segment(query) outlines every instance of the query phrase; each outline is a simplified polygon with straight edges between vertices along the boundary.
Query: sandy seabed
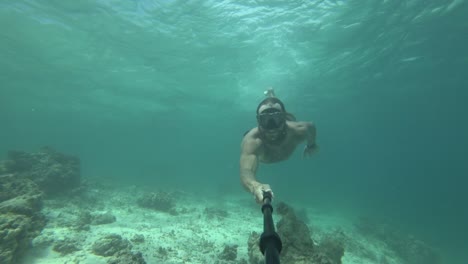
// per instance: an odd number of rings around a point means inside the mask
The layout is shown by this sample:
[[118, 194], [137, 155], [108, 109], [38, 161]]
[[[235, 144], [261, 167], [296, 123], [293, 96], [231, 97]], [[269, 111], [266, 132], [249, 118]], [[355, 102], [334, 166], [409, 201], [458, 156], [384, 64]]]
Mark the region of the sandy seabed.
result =
[[[254, 203], [249, 195], [245, 193], [215, 199], [178, 191], [171, 191], [177, 199], [175, 213], [163, 212], [137, 206], [136, 199], [144, 193], [136, 187], [114, 188], [100, 186], [86, 189], [86, 193], [78, 197], [64, 197], [57, 199], [45, 200], [43, 211], [49, 221], [41, 234], [33, 240], [33, 247], [23, 260], [23, 264], [62, 264], [67, 263], [94, 264], [107, 263], [110, 258], [97, 255], [93, 252], [93, 245], [98, 239], [110, 234], [118, 234], [130, 244], [132, 252], [140, 252], [147, 263], [178, 264], [187, 263], [215, 263], [226, 245], [237, 245], [237, 258], [233, 263], [248, 263], [248, 238], [253, 231], [261, 233], [263, 229], [263, 220], [260, 208]], [[320, 213], [311, 208], [301, 209], [305, 222], [311, 230], [313, 241], [319, 243], [323, 235], [340, 229], [352, 241], [348, 241], [342, 261], [345, 264], [357, 264], [376, 263], [375, 259], [384, 259], [387, 264], [402, 263], [395, 254], [380, 241], [364, 236], [357, 231], [350, 220]], [[77, 228], [80, 217], [85, 212], [92, 214], [110, 214], [116, 217], [114, 222], [105, 224], [92, 224]], [[72, 241], [74, 250], [58, 252], [53, 246], [64, 241]], [[278, 221], [281, 217], [274, 214], [274, 220]]]

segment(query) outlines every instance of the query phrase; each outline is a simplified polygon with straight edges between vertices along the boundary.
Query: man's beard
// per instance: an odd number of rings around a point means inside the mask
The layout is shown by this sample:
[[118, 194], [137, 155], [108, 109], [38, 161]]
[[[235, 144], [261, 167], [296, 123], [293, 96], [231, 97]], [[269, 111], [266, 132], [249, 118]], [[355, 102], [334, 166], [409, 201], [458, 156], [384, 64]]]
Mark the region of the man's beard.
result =
[[267, 132], [262, 129], [261, 131], [262, 139], [263, 139], [265, 143], [272, 145], [277, 145], [283, 142], [286, 137], [287, 132], [286, 127], [285, 125], [280, 131], [279, 129], [276, 133], [278, 134], [272, 139], [269, 135], [268, 137]]

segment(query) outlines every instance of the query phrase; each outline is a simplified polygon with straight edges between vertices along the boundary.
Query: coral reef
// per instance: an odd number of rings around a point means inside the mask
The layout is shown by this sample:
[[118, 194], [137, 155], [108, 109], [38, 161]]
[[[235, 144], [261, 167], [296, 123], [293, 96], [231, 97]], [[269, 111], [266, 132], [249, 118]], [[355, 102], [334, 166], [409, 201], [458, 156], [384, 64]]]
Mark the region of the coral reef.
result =
[[173, 251], [171, 248], [166, 248], [159, 246], [157, 250], [156, 249], [156, 254], [158, 257], [158, 258], [162, 260], [166, 260], [168, 257], [170, 252]]
[[140, 207], [152, 209], [158, 211], [165, 212], [176, 215], [177, 213], [176, 208], [176, 204], [175, 200], [171, 194], [166, 192], [160, 191], [159, 192], [155, 192], [147, 194], [144, 195], [137, 200], [137, 203]]
[[131, 244], [127, 241], [129, 240], [123, 239], [120, 235], [114, 234], [109, 234], [99, 239], [93, 244], [92, 249], [93, 253], [100, 256], [112, 256], [116, 254], [118, 252], [124, 250], [131, 249]]
[[218, 256], [218, 260], [217, 258], [216, 264], [232, 263], [236, 261], [237, 257], [237, 251], [238, 245], [225, 245], [223, 250]]
[[37, 249], [38, 248], [46, 248], [53, 245], [54, 241], [55, 241], [54, 234], [53, 232], [49, 231], [43, 230], [39, 235], [34, 238], [31, 242], [32, 247]]
[[35, 153], [29, 153], [21, 151], [9, 151], [7, 155], [7, 160], [3, 162], [3, 168], [4, 172], [14, 174], [21, 178], [26, 178], [30, 179], [40, 187], [40, 188], [46, 195], [51, 196], [64, 193], [80, 186], [80, 163], [78, 158], [73, 156], [62, 154], [49, 147], [44, 147]]
[[135, 234], [131, 240], [132, 242], [136, 244], [140, 244], [145, 242], [145, 238], [144, 235], [140, 234]]
[[341, 263], [341, 259], [344, 254], [344, 239], [341, 237], [345, 235], [339, 231], [338, 232], [331, 234], [326, 235], [325, 237], [316, 248], [314, 254], [314, 258], [317, 263], [324, 263], [337, 264]]
[[77, 244], [77, 242], [71, 239], [64, 239], [56, 242], [53, 247], [53, 250], [60, 253], [62, 255], [66, 255], [74, 252], [80, 250], [80, 248]]
[[116, 255], [111, 257], [108, 261], [107, 263], [110, 264], [146, 264], [146, 262], [143, 257], [141, 252], [121, 251], [116, 254]]
[[284, 203], [279, 203], [276, 209], [277, 213], [282, 216], [281, 220], [277, 224], [278, 233], [282, 239], [283, 245], [283, 249], [281, 253], [282, 262], [287, 263], [305, 263], [313, 257], [314, 249], [314, 244], [311, 238], [310, 230], [305, 223], [298, 218], [293, 209]]
[[37, 185], [28, 179], [20, 178], [10, 174], [0, 175], [0, 263], [17, 263], [26, 249], [28, 249], [31, 242], [41, 231], [44, 227], [46, 223], [45, 218], [40, 211], [42, 206], [42, 194]]
[[[44, 194], [51, 196], [71, 190], [80, 185], [80, 177], [79, 162], [77, 158], [59, 153], [50, 148], [42, 148], [38, 153], [30, 153], [19, 151], [8, 151], [7, 160], [0, 162], [0, 259], [0, 263], [17, 263], [36, 237], [40, 234], [46, 223], [45, 217], [41, 212]], [[53, 248], [63, 254], [75, 249], [68, 243], [57, 243]]]
[[132, 246], [128, 240], [123, 238], [117, 234], [109, 234], [99, 239], [93, 244], [92, 249], [93, 253], [100, 256], [111, 257], [107, 263], [112, 264], [145, 264], [146, 262], [140, 252], [132, 252], [131, 250]]
[[91, 225], [99, 225], [108, 224], [112, 223], [116, 221], [116, 218], [112, 213], [108, 212], [104, 212], [106, 213], [99, 213], [91, 214]]
[[264, 257], [261, 252], [260, 249], [259, 244], [260, 236], [261, 235], [256, 232], [252, 232], [249, 237], [248, 242], [248, 247], [249, 263], [252, 264], [264, 264], [265, 262]]

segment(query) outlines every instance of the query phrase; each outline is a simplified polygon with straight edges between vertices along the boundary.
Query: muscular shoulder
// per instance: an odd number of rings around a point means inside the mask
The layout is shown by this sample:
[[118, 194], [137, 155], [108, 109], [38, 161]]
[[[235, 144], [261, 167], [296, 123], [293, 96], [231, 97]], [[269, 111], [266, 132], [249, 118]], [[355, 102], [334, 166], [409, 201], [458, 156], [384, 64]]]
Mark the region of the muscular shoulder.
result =
[[299, 137], [301, 137], [306, 136], [311, 129], [315, 128], [315, 125], [311, 122], [304, 122], [288, 121], [288, 125], [291, 130]]
[[257, 153], [261, 146], [262, 142], [260, 138], [259, 137], [259, 133], [258, 128], [253, 128], [247, 133], [245, 135], [242, 141], [241, 145], [241, 149], [242, 153], [250, 154], [254, 154]]

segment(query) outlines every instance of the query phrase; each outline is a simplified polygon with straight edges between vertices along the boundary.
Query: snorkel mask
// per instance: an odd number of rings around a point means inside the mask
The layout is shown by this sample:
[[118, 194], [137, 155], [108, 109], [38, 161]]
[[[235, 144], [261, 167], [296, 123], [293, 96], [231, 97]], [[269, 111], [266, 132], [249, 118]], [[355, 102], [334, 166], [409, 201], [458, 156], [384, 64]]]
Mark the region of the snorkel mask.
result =
[[259, 114], [257, 116], [257, 120], [260, 127], [265, 130], [274, 130], [282, 128], [282, 127], [285, 123], [286, 122], [285, 113], [276, 108], [268, 108], [270, 109], [266, 109]]

